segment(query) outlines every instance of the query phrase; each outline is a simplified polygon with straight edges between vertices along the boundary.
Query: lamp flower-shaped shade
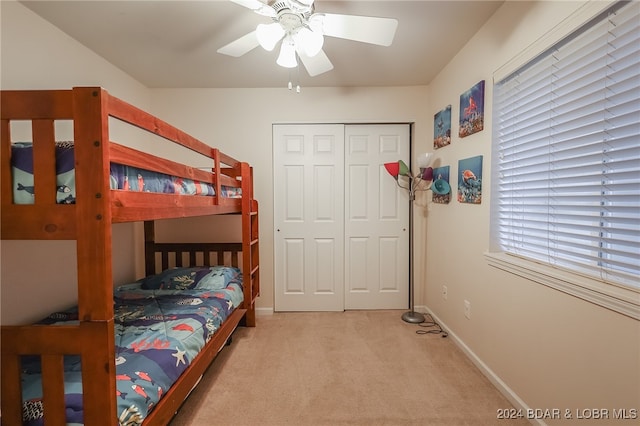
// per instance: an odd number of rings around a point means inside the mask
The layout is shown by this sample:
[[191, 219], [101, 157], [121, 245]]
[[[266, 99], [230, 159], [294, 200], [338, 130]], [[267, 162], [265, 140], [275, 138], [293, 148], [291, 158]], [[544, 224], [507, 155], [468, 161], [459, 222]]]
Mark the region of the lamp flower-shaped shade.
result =
[[[432, 183], [427, 189], [431, 189], [435, 194], [442, 195], [450, 194], [451, 190], [450, 184], [446, 180], [440, 179], [433, 180], [433, 168], [429, 166], [433, 157], [432, 152], [418, 157], [418, 165], [420, 168], [420, 174], [415, 176], [416, 180], [414, 181], [409, 168], [402, 160], [396, 162], [384, 163], [384, 166], [388, 173], [397, 181], [400, 175], [409, 177], [411, 181], [415, 182], [427, 181]], [[413, 187], [411, 189], [413, 192]]]
[[400, 160], [398, 161], [399, 167], [399, 174], [405, 176], [410, 176], [410, 170], [406, 163], [403, 162], [405, 161]]
[[431, 188], [432, 192], [439, 195], [445, 195], [450, 193], [451, 189], [450, 185], [449, 184], [446, 180], [442, 179], [437, 179], [432, 183]]
[[433, 179], [433, 168], [431, 167], [427, 167], [425, 168], [421, 168], [421, 179], [425, 181], [432, 181]]
[[434, 153], [423, 153], [416, 158], [416, 162], [419, 168], [422, 169], [428, 168], [433, 160]]
[[396, 179], [400, 176], [406, 176], [411, 177], [411, 173], [409, 168], [405, 162], [401, 160], [391, 163], [384, 163], [385, 168], [390, 175]]
[[390, 175], [396, 179], [398, 178], [399, 173], [400, 169], [400, 165], [399, 162], [393, 162], [391, 163], [384, 163], [384, 166], [387, 171]]

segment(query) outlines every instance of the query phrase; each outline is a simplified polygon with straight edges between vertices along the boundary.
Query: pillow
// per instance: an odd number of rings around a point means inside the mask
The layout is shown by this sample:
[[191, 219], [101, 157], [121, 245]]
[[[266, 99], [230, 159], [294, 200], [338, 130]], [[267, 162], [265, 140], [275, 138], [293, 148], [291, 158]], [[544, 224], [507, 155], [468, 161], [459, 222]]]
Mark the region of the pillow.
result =
[[152, 290], [164, 289], [171, 290], [202, 289], [213, 290], [219, 290], [224, 288], [231, 282], [241, 283], [241, 274], [239, 268], [220, 266], [213, 266], [211, 267], [178, 267], [169, 269], [157, 274], [143, 278], [139, 281], [143, 289]]

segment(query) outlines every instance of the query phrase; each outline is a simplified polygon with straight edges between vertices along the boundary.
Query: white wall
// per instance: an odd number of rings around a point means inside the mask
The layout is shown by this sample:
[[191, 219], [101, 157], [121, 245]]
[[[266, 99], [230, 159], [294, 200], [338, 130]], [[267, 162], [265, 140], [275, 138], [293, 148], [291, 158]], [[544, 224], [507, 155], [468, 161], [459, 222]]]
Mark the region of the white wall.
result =
[[[458, 54], [429, 86], [427, 110], [433, 114], [451, 103], [453, 140], [450, 146], [436, 150], [436, 157], [443, 165], [451, 165], [451, 185], [457, 187], [458, 160], [477, 155], [484, 155], [482, 205], [461, 204], [454, 199], [449, 205], [431, 205], [428, 212], [426, 298], [422, 300], [484, 366], [498, 376], [514, 394], [532, 408], [571, 410], [575, 419], [577, 409], [605, 408], [610, 410], [624, 408], [640, 408], [640, 323], [628, 317], [488, 266], [482, 254], [489, 249], [491, 160], [492, 76], [495, 71], [567, 18], [586, 2], [507, 2]], [[486, 80], [485, 130], [462, 139], [456, 137], [460, 94], [480, 80]], [[625, 424], [609, 418], [595, 421], [575, 420], [576, 424]], [[463, 310], [464, 299], [471, 301], [471, 320], [466, 319]], [[446, 301], [441, 294], [442, 285], [449, 287]], [[556, 420], [547, 420], [548, 425], [560, 423]]]
[[[69, 89], [74, 86], [101, 86], [107, 88], [111, 93], [143, 108], [150, 106], [147, 88], [17, 2], [2, 0], [0, 4], [1, 25], [0, 29], [1, 47], [0, 86], [3, 90], [32, 89]], [[76, 292], [76, 262], [75, 241], [16, 241], [2, 240], [0, 248], [1, 258], [1, 301], [0, 324], [17, 324], [36, 320], [56, 309], [62, 309], [73, 305], [77, 299]], [[114, 225], [113, 251], [115, 264], [114, 279], [120, 283], [132, 281], [135, 277], [135, 243], [131, 224]], [[46, 279], [46, 285], [42, 285], [42, 279]]]

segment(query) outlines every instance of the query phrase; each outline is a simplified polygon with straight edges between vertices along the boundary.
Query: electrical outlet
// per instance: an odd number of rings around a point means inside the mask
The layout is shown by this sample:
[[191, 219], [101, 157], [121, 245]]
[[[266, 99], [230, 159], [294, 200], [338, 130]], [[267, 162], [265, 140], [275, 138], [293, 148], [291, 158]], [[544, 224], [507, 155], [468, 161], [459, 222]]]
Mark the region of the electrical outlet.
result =
[[442, 288], [442, 298], [445, 300], [447, 300], [448, 294], [448, 289], [446, 285], [443, 285]]
[[464, 300], [464, 314], [467, 319], [470, 319], [471, 317], [471, 305], [470, 301], [466, 300]]

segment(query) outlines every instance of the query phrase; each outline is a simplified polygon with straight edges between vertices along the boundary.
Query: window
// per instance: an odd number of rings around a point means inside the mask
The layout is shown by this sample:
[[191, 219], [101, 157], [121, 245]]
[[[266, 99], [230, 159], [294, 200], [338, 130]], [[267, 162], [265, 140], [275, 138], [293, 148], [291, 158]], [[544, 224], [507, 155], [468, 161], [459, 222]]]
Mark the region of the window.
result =
[[[492, 254], [488, 254], [490, 263], [593, 301], [604, 301], [603, 305], [640, 319], [640, 2], [618, 2], [572, 34], [494, 85], [492, 232]], [[541, 273], [540, 268], [550, 268]]]

